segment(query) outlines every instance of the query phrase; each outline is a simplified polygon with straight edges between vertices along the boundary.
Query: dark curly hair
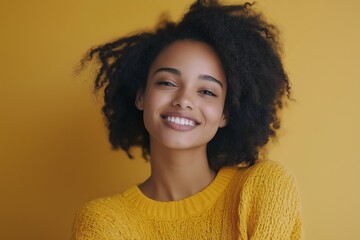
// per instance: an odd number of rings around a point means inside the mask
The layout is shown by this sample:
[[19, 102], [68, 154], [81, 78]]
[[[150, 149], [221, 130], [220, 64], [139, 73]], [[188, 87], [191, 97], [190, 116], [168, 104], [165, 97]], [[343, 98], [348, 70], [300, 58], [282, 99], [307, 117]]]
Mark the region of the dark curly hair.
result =
[[223, 166], [236, 165], [241, 163], [254, 164], [258, 158], [260, 148], [266, 144], [271, 137], [275, 137], [275, 131], [280, 127], [278, 113], [285, 99], [290, 97], [290, 86], [288, 78], [282, 64], [280, 46], [276, 27], [266, 22], [261, 14], [254, 10], [251, 3], [247, 3], [240, 5], [222, 5], [216, 1], [199, 0], [192, 4], [189, 10], [177, 24], [168, 20], [161, 22], [154, 31], [137, 33], [91, 49], [83, 60], [83, 64], [95, 58], [100, 61], [100, 67], [95, 78], [95, 92], [104, 89], [104, 105], [102, 109], [107, 121], [110, 141], [114, 149], [120, 148], [126, 151], [131, 159], [130, 149], [134, 146], [142, 146], [143, 156], [146, 160], [150, 156], [149, 141], [149, 135], [144, 126], [142, 112], [135, 107], [136, 94], [141, 89], [145, 89], [149, 69], [153, 61], [161, 51], [175, 41], [188, 39], [204, 42], [211, 46], [218, 54], [223, 65], [228, 86], [224, 110], [227, 116], [228, 122], [227, 126], [219, 129], [213, 139], [208, 143], [207, 154], [210, 167], [216, 171]]

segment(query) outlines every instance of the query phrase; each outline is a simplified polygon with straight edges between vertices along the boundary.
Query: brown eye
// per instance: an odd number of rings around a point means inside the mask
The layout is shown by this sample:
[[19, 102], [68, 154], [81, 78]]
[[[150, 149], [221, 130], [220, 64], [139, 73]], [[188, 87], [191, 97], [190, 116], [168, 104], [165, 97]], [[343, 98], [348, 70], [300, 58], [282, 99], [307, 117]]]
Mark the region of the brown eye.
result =
[[172, 87], [176, 87], [176, 85], [171, 82], [167, 81], [160, 81], [156, 83], [158, 84], [157, 85], [165, 86]]
[[209, 90], [201, 90], [200, 93], [205, 95], [212, 96], [216, 97], [218, 95], [216, 95], [212, 92]]

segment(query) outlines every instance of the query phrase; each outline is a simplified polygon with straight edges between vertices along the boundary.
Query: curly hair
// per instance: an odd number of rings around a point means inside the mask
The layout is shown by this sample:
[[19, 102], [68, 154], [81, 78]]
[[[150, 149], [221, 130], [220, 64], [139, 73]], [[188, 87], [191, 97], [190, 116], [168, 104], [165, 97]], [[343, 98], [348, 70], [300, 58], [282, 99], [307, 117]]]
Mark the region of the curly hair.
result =
[[142, 155], [146, 160], [150, 155], [149, 134], [144, 126], [142, 112], [135, 107], [136, 94], [141, 89], [145, 89], [149, 68], [156, 57], [163, 49], [176, 41], [188, 39], [204, 42], [211, 46], [217, 53], [223, 65], [228, 87], [224, 108], [228, 121], [227, 126], [219, 129], [214, 137], [207, 145], [207, 154], [210, 167], [216, 171], [223, 166], [236, 165], [242, 163], [253, 165], [258, 158], [259, 151], [271, 138], [276, 136], [276, 131], [280, 126], [278, 111], [282, 106], [285, 99], [290, 97], [290, 84], [282, 63], [280, 46], [277, 27], [265, 21], [261, 13], [254, 10], [251, 2], [239, 5], [222, 5], [216, 1], [198, 0], [190, 6], [189, 10], [178, 23], [167, 20], [163, 21], [153, 31], [137, 33], [91, 49], [83, 60], [83, 64], [97, 58], [100, 64], [95, 81], [95, 92], [104, 89], [104, 105], [102, 110], [106, 118], [109, 131], [109, 139], [114, 149], [120, 148], [126, 151], [131, 159], [130, 148], [139, 145], [142, 149]]

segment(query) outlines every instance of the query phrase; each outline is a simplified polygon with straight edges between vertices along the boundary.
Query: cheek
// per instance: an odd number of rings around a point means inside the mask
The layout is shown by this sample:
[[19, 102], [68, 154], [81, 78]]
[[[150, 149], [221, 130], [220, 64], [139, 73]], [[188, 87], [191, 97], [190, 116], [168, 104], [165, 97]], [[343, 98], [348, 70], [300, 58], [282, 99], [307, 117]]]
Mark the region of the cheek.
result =
[[221, 120], [223, 113], [223, 106], [222, 104], [218, 104], [218, 105], [209, 106], [205, 106], [203, 109], [204, 115], [205, 113], [207, 117], [209, 122], [217, 123]]
[[148, 109], [148, 110], [155, 111], [160, 107], [165, 104], [168, 100], [166, 95], [160, 93], [155, 91], [152, 91], [145, 95], [144, 102], [144, 107]]
[[156, 91], [148, 91], [144, 96], [144, 106], [143, 115], [145, 127], [149, 130], [148, 128], [152, 128], [150, 127], [157, 123], [156, 122], [164, 108], [164, 106], [166, 106], [168, 102], [168, 97], [165, 97], [167, 96]]

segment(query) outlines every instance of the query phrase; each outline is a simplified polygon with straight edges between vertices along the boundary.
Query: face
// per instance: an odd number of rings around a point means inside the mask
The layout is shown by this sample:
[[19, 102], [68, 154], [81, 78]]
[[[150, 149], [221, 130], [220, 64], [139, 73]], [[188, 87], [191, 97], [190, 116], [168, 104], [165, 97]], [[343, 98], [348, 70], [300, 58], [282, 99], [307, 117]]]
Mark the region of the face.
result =
[[227, 123], [223, 112], [227, 86], [224, 72], [219, 58], [213, 49], [205, 43], [189, 40], [182, 40], [171, 44], [160, 53], [154, 61], [149, 70], [146, 89], [142, 92], [138, 92], [136, 103], [138, 109], [143, 110], [144, 124], [150, 135], [150, 144], [160, 144], [168, 148], [177, 149], [206, 148], [207, 143], [213, 138], [219, 127], [224, 127]]

